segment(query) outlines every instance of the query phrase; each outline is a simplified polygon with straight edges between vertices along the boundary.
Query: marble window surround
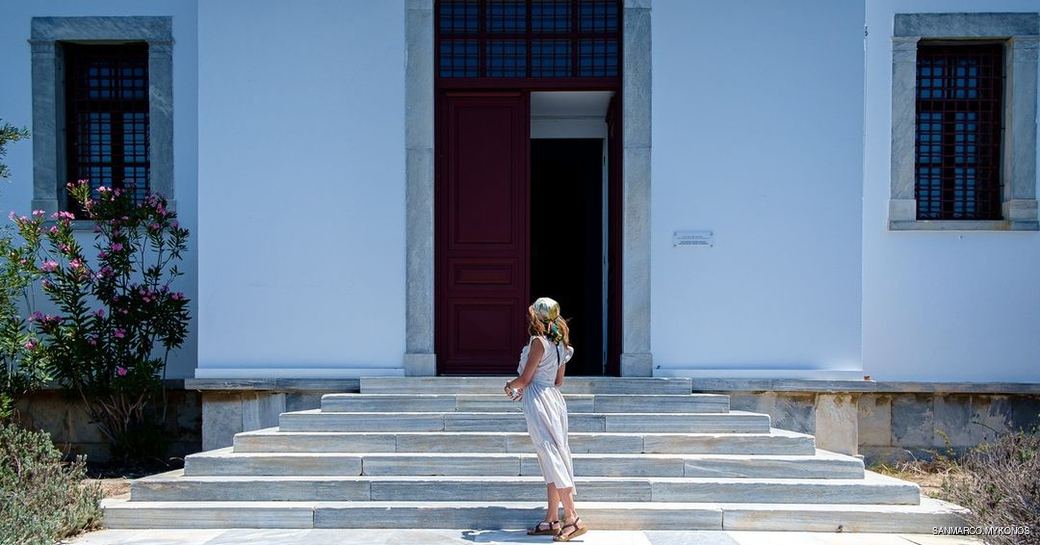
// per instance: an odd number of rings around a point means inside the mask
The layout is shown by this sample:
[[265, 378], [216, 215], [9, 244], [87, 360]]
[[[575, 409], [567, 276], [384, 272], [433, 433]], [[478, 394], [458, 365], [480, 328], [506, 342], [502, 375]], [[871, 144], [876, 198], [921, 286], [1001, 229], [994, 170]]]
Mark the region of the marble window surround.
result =
[[[652, 357], [650, 345], [650, 170], [651, 134], [651, 0], [623, 0], [622, 119], [622, 273], [622, 319], [621, 376], [652, 376]], [[436, 356], [434, 346], [434, 216], [433, 203], [434, 181], [434, 33], [433, 0], [405, 0], [406, 13], [405, 136], [406, 174], [406, 352], [404, 356], [405, 374], [411, 376], [436, 376]]]
[[[31, 48], [33, 140], [33, 192], [32, 209], [42, 209], [48, 214], [64, 208], [66, 171], [64, 133], [64, 91], [62, 86], [64, 63], [60, 42], [95, 43], [141, 41], [148, 43], [149, 129], [149, 185], [151, 192], [167, 196], [169, 206], [175, 209], [173, 167], [172, 16], [129, 16], [91, 17], [32, 17], [29, 43]], [[90, 222], [77, 222], [79, 228]]]
[[[895, 15], [892, 42], [892, 102], [891, 189], [889, 205], [889, 230], [1039, 230], [1036, 191], [1036, 167], [1037, 63], [1040, 38], [1040, 13], [907, 13]], [[918, 42], [923, 39], [1005, 39], [1005, 68], [1004, 133], [1001, 164], [1002, 220], [918, 220], [915, 193], [916, 69]]]

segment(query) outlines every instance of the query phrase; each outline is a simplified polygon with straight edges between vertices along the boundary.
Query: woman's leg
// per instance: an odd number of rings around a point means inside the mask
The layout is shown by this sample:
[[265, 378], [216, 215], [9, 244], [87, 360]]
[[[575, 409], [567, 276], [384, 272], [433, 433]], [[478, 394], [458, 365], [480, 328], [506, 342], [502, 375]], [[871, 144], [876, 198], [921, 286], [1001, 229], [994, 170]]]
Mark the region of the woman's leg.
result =
[[564, 530], [563, 525], [574, 523], [577, 516], [571, 487], [565, 488], [556, 488], [564, 508], [564, 517], [562, 521], [560, 535], [565, 536], [571, 534], [578, 528], [585, 528], [584, 522], [579, 522], [575, 527], [571, 527]]
[[558, 490], [554, 483], [547, 483], [547, 492], [548, 506], [545, 521], [553, 521], [558, 520], [559, 514], [559, 508], [561, 500]]

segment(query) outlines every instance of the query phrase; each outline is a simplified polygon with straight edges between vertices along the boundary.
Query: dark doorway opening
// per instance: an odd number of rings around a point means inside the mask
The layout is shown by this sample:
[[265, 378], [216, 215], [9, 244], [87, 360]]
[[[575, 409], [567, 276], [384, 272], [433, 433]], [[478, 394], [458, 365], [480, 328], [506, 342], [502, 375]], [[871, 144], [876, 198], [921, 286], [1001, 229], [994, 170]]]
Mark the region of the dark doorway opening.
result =
[[559, 301], [564, 317], [569, 321], [571, 342], [575, 347], [575, 354], [568, 366], [568, 375], [603, 375], [605, 370], [604, 315], [604, 143], [602, 139], [553, 139], [531, 139], [530, 248], [530, 274], [531, 298], [549, 296]]

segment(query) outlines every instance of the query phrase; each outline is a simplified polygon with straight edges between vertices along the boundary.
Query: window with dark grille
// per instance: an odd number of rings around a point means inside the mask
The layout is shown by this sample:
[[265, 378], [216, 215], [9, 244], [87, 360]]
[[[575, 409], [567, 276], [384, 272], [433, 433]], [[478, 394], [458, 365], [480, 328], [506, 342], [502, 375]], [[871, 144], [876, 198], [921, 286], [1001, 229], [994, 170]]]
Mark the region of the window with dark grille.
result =
[[917, 53], [916, 141], [915, 188], [918, 220], [943, 219], [966, 220], [1001, 219], [1001, 182], [1000, 173], [1003, 107], [1003, 43], [965, 43], [959, 44], [921, 43]]
[[[122, 189], [140, 203], [149, 193], [149, 149], [148, 56], [145, 42], [119, 45], [64, 44], [67, 157], [67, 173], [70, 180], [87, 179], [93, 189], [103, 186]], [[77, 210], [78, 206], [70, 200], [68, 210]]]
[[619, 0], [440, 0], [437, 4], [438, 77], [444, 78], [615, 78], [619, 73], [620, 5]]

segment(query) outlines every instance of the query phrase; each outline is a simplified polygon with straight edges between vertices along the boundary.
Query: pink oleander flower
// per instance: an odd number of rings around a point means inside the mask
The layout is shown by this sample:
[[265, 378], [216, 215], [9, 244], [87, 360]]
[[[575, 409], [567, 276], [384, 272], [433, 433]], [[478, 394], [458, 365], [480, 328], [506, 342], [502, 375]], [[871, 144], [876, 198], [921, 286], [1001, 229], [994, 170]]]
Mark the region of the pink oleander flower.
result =
[[37, 346], [35, 342], [31, 340], [28, 341], [24, 343], [24, 348], [28, 350], [32, 350]]
[[49, 280], [45, 279], [41, 281], [41, 286], [44, 288], [50, 288], [53, 284]]
[[111, 190], [108, 187], [104, 186], [99, 186], [97, 189], [98, 192], [103, 194]]
[[99, 250], [98, 257], [100, 259], [105, 259], [108, 255], [108, 253], [106, 251], [102, 250], [100, 252]]
[[123, 250], [123, 245], [118, 242], [116, 242], [112, 244], [110, 248], [112, 252], [119, 252]]
[[32, 216], [35, 218], [41, 218], [45, 216], [45, 212], [46, 211], [37, 209], [32, 211]]
[[123, 377], [127, 375], [128, 374], [128, 370], [124, 367], [117, 367], [116, 371], [118, 376]]
[[51, 330], [56, 327], [60, 324], [62, 320], [62, 316], [50, 315], [45, 315], [40, 321], [40, 327], [45, 330]]
[[58, 263], [52, 260], [48, 260], [43, 262], [40, 266], [41, 270], [48, 273], [53, 272], [58, 268]]
[[184, 299], [184, 294], [181, 292], [173, 292], [170, 296], [171, 299], [178, 301]]
[[150, 224], [149, 227], [151, 230], [155, 231], [159, 230], [161, 226], [160, 225], [159, 223], [154, 223], [154, 222]]
[[59, 231], [58, 227], [52, 225], [48, 230], [49, 233], [53, 235], [57, 234]]
[[61, 221], [70, 221], [76, 218], [71, 212], [65, 211], [59, 211], [52, 214], [52, 218]]
[[126, 333], [124, 329], [120, 328], [116, 328], [113, 332], [113, 335], [115, 338], [122, 339], [125, 337]]
[[10, 211], [8, 215], [9, 220], [14, 221], [16, 221], [17, 217], [17, 215], [14, 211]]
[[44, 314], [39, 311], [35, 311], [31, 313], [32, 314], [28, 317], [28, 321], [32, 322], [37, 321], [42, 321], [44, 318]]
[[95, 311], [94, 315], [98, 318], [100, 319], [104, 318], [105, 314], [105, 313], [104, 309], [99, 308], [99, 309]]
[[78, 259], [74, 259], [69, 262], [69, 266], [73, 269], [79, 269], [83, 267], [83, 263], [80, 259], [76, 258]]

